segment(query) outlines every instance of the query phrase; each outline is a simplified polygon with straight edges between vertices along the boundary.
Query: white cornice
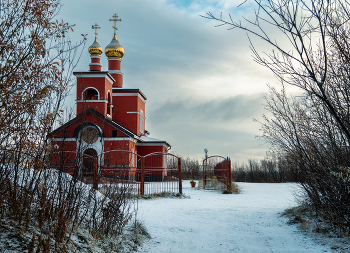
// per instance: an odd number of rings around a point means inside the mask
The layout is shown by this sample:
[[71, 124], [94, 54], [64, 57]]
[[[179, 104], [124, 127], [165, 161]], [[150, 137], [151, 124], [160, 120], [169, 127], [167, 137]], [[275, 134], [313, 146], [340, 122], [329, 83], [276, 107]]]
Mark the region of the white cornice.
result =
[[[135, 143], [137, 142], [137, 139], [130, 137], [102, 137], [102, 140], [107, 141], [131, 141]], [[73, 142], [77, 141], [77, 138], [55, 138], [51, 141], [75, 141]]]
[[163, 142], [164, 143], [136, 143], [137, 146], [162, 146], [166, 148], [167, 148], [170, 146], [168, 145], [167, 144]]
[[105, 71], [105, 73], [99, 73], [97, 70], [96, 73], [92, 71], [88, 73], [78, 73], [76, 72], [74, 73], [77, 78], [89, 78], [93, 77], [93, 78], [97, 77], [98, 78], [102, 78], [102, 77], [107, 79], [112, 85], [114, 82], [108, 75]]
[[131, 141], [135, 143], [137, 142], [137, 140], [131, 137], [104, 137], [103, 140], [106, 141], [126, 141], [124, 140], [128, 141]]
[[137, 92], [133, 93], [113, 93], [112, 96], [117, 96], [115, 97], [120, 96], [137, 96], [145, 103], [146, 103], [145, 99]]
[[108, 103], [108, 100], [74, 100], [77, 102], [101, 102]]
[[107, 71], [111, 74], [117, 74], [124, 75], [122, 74], [124, 73], [119, 70], [109, 70]]

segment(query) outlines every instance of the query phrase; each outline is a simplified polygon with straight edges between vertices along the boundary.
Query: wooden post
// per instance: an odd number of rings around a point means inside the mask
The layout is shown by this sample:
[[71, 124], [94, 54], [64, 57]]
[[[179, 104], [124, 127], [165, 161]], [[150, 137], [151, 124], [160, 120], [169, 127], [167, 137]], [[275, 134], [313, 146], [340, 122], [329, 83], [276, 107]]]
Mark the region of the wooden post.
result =
[[93, 189], [98, 190], [98, 157], [96, 157], [95, 159], [94, 157], [93, 170]]
[[144, 195], [144, 175], [145, 163], [145, 159], [143, 156], [141, 159], [141, 173], [140, 178], [141, 176], [140, 183], [140, 189], [141, 195]]
[[181, 168], [181, 158], [178, 158], [178, 166], [179, 180], [179, 193], [182, 194], [182, 183]]

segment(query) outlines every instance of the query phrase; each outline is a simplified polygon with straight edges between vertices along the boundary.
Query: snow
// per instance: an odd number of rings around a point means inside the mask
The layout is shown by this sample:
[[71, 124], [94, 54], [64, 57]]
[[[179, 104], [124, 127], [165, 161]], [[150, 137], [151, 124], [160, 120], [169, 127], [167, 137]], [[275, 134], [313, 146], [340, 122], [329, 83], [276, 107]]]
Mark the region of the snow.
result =
[[[19, 186], [27, 188], [26, 190], [36, 187], [40, 189], [43, 188], [47, 189], [46, 196], [50, 201], [50, 205], [59, 201], [58, 194], [59, 184], [63, 190], [64, 197], [68, 196], [69, 189], [74, 186], [74, 190], [69, 190], [75, 194], [75, 204], [68, 207], [75, 208], [80, 216], [80, 220], [75, 220], [74, 228], [72, 231], [72, 222], [67, 223], [68, 227], [66, 231], [64, 243], [66, 247], [65, 252], [69, 253], [72, 252], [132, 252], [147, 236], [143, 232], [138, 222], [133, 220], [127, 224], [121, 234], [115, 234], [110, 236], [93, 237], [90, 233], [88, 228], [94, 226], [100, 226], [101, 217], [105, 214], [102, 211], [107, 204], [111, 203], [109, 199], [99, 192], [94, 190], [91, 185], [87, 185], [79, 181], [75, 182], [70, 174], [62, 173], [54, 169], [38, 170], [29, 169], [19, 166], [17, 170], [17, 182]], [[25, 228], [23, 222], [21, 226], [9, 216], [0, 219], [0, 252], [27, 252], [32, 240], [34, 234], [36, 238], [34, 253], [37, 251], [39, 234], [43, 238], [47, 238], [50, 226], [57, 222], [46, 220], [42, 229], [40, 229], [35, 219]], [[12, 163], [6, 166], [0, 165], [3, 174], [5, 170], [10, 180], [14, 181], [15, 167]], [[39, 193], [37, 193], [31, 206], [33, 213], [38, 212], [38, 205], [37, 205]], [[53, 249], [56, 242], [52, 232], [51, 233], [50, 243]], [[118, 224], [113, 225], [108, 228], [113, 230]], [[134, 203], [132, 200], [130, 204], [132, 208]], [[130, 207], [128, 203], [124, 207], [126, 208]], [[123, 212], [123, 206], [118, 210]], [[33, 179], [35, 183], [30, 183]], [[79, 226], [75, 225], [80, 222]], [[8, 202], [4, 201], [5, 205]], [[91, 221], [94, 220], [94, 225]]]
[[141, 136], [140, 139], [142, 142], [165, 142], [165, 141], [158, 139], [153, 138], [144, 136]]
[[[32, 168], [26, 168], [19, 166], [17, 170], [17, 179], [16, 181], [19, 185], [28, 189], [36, 187], [42, 188], [43, 186], [47, 187], [47, 200], [53, 195], [57, 199], [58, 185], [62, 187], [63, 191], [66, 196], [69, 194], [70, 189], [74, 184], [74, 193], [80, 196], [76, 199], [80, 201], [79, 206], [74, 206], [74, 208], [78, 208], [80, 217], [84, 218], [85, 223], [90, 223], [93, 219], [97, 220], [101, 218], [103, 214], [100, 210], [110, 201], [105, 196], [98, 191], [92, 190], [92, 185], [88, 185], [78, 181], [74, 181], [72, 176], [66, 173], [61, 172], [55, 169], [35, 170]], [[6, 172], [11, 180], [14, 180], [15, 171], [15, 167], [13, 164], [9, 164], [6, 168]], [[36, 186], [35, 182], [40, 183]], [[34, 179], [34, 183], [30, 182]], [[96, 206], [100, 206], [96, 210]]]
[[297, 205], [294, 192], [298, 189], [296, 184], [290, 183], [277, 184], [237, 183], [241, 190], [241, 194], [231, 194], [225, 195], [220, 192], [191, 189], [189, 181], [183, 181], [183, 193], [191, 197], [186, 199], [163, 198], [139, 201], [137, 218], [143, 221], [152, 237], [149, 241], [145, 242], [138, 252], [199, 252], [203, 253], [208, 252], [222, 253], [231, 252], [258, 252], [293, 252], [298, 253], [309, 252], [332, 252], [331, 248], [319, 242], [301, 232], [295, 227], [287, 224], [287, 218], [281, 217], [281, 213], [286, 209]]

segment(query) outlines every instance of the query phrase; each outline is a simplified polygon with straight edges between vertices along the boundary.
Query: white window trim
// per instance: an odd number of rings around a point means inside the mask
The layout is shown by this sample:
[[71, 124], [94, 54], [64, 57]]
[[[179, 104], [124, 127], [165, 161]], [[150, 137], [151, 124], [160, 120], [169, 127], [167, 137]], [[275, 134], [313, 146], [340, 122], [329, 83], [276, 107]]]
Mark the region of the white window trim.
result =
[[[92, 89], [96, 90], [98, 94], [98, 98], [100, 98], [100, 94], [98, 90], [94, 87], [88, 87], [84, 89], [81, 94], [81, 99], [83, 100], [84, 96], [83, 97], [84, 92], [88, 89]], [[84, 100], [85, 101], [91, 101], [89, 100]]]

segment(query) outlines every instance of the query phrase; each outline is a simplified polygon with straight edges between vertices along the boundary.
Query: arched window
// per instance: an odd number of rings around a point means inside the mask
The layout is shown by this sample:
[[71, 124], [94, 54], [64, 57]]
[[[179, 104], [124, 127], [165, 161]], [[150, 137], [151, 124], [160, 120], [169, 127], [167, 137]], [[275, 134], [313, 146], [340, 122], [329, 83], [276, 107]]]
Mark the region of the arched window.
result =
[[88, 88], [83, 91], [83, 100], [98, 100], [99, 95], [97, 90], [94, 88]]
[[107, 106], [107, 114], [110, 115], [112, 114], [111, 109], [112, 105], [110, 91], [108, 91], [107, 96], [107, 101], [108, 99]]

